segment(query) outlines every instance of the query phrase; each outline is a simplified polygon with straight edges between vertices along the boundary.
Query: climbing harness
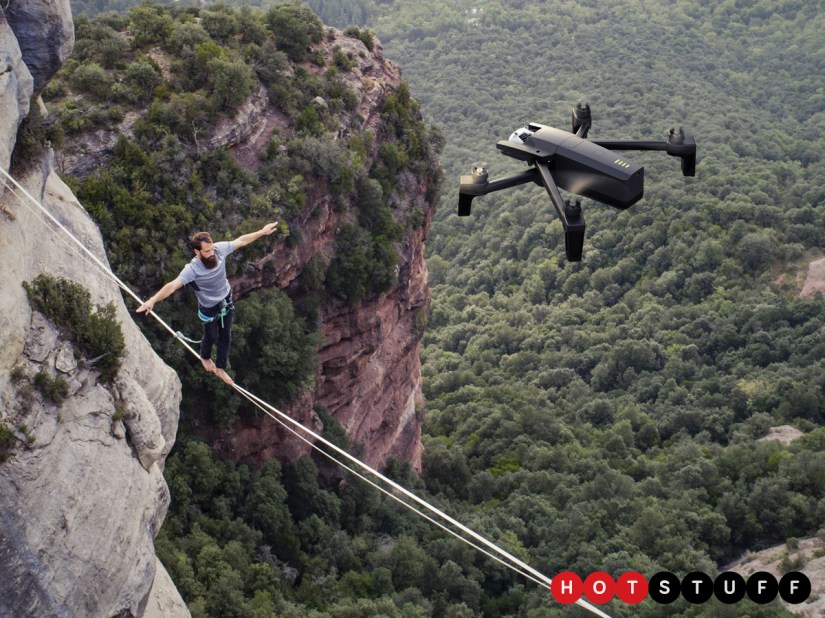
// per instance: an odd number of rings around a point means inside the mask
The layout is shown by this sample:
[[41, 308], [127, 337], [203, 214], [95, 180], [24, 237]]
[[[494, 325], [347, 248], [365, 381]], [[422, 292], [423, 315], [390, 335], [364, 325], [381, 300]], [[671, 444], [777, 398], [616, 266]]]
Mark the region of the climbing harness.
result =
[[234, 307], [231, 300], [224, 299], [220, 303], [221, 307], [218, 313], [213, 316], [204, 313], [200, 306], [198, 308], [198, 316], [202, 323], [205, 325], [214, 321], [220, 319], [222, 329], [224, 326], [224, 318], [228, 313], [234, 309]]
[[[408, 509], [466, 544], [541, 587], [551, 588], [552, 579], [538, 571], [521, 560], [379, 472], [283, 412], [233, 382], [230, 386], [273, 420], [329, 459]], [[15, 187], [42, 211], [52, 224], [64, 232], [86, 255], [80, 254], [82, 259], [89, 261], [86, 256], [90, 257], [93, 264], [137, 302], [143, 305], [143, 300], [133, 291], [105, 264], [4, 169], [0, 165], [0, 170], [11, 183], [1, 180], [24, 205], [28, 209], [52, 231], [57, 232], [21, 199]], [[186, 343], [186, 338], [179, 333], [175, 333], [169, 325], [153, 311], [149, 313], [170, 333], [175, 335], [192, 355], [200, 358], [199, 353]], [[600, 618], [610, 618], [610, 616], [583, 599], [578, 599], [575, 603]], [[342, 461], [348, 461], [362, 469], [364, 475]], [[422, 508], [420, 509], [403, 499], [402, 495]], [[367, 473], [385, 485], [367, 478]], [[330, 451], [334, 451], [342, 459], [337, 459]], [[208, 321], [221, 317], [220, 313]], [[322, 443], [326, 448], [322, 448], [317, 445]]]
[[[231, 300], [225, 298], [221, 302], [221, 308], [214, 316], [210, 316], [204, 313], [199, 305], [198, 310], [198, 316], [204, 326], [218, 319], [221, 321], [221, 328], [224, 328], [224, 319], [227, 314], [234, 310], [234, 305]], [[179, 339], [195, 345], [200, 344], [202, 340], [193, 340], [184, 335], [182, 331], [176, 331], [175, 336]]]

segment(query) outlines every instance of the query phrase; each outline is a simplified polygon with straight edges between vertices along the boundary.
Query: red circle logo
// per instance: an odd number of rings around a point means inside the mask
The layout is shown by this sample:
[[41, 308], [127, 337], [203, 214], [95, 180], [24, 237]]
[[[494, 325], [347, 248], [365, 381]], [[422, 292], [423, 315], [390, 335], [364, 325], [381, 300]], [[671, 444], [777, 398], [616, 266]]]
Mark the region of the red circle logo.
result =
[[621, 575], [616, 583], [616, 594], [625, 604], [637, 604], [644, 600], [648, 593], [648, 583], [645, 577], [640, 573], [631, 571]]
[[551, 592], [554, 598], [560, 603], [565, 605], [574, 603], [581, 599], [583, 588], [583, 584], [581, 578], [575, 573], [567, 571], [558, 574], [551, 582]]
[[608, 573], [603, 571], [599, 571], [590, 574], [584, 581], [584, 595], [592, 604], [603, 604], [612, 600], [616, 592], [616, 583], [612, 576]]

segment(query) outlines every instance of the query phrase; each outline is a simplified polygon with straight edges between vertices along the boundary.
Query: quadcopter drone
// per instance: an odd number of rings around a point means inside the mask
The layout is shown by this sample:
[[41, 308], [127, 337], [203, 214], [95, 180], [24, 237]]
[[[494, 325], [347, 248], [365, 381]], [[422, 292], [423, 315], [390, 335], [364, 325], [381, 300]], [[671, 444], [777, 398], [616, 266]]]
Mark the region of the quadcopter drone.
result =
[[508, 140], [500, 140], [495, 146], [504, 154], [528, 163], [528, 170], [494, 180], [489, 180], [487, 169], [475, 165], [470, 175], [461, 175], [458, 212], [459, 216], [470, 216], [472, 201], [474, 197], [532, 182], [545, 187], [564, 228], [566, 256], [569, 261], [580, 261], [582, 257], [585, 226], [580, 200], [574, 202], [563, 200], [558, 187], [575, 194], [590, 198], [622, 210], [626, 209], [642, 198], [644, 190], [644, 168], [628, 158], [610, 152], [617, 150], [662, 151], [680, 158], [683, 176], [695, 176], [696, 154], [696, 141], [681, 130], [671, 129], [667, 141], [601, 140], [586, 140], [592, 122], [590, 106], [586, 103], [579, 103], [572, 113], [572, 133], [551, 127], [533, 123], [515, 131]]

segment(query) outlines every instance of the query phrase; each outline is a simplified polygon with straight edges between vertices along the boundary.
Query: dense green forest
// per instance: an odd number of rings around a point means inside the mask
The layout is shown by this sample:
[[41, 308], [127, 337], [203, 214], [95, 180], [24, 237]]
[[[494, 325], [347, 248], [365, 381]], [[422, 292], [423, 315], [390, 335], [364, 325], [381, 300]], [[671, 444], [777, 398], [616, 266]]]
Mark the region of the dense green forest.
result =
[[[712, 570], [747, 551], [822, 531], [825, 459], [822, 449], [825, 377], [822, 297], [800, 300], [795, 277], [825, 246], [823, 163], [825, 89], [816, 77], [825, 67], [822, 3], [699, 2], [517, 2], [454, 3], [448, 11], [435, 1], [404, 8], [407, 16], [382, 16], [374, 26], [391, 57], [405, 58], [404, 71], [428, 118], [443, 124], [446, 141], [443, 162], [448, 184], [428, 248], [433, 307], [423, 354], [427, 403], [425, 477], [429, 489], [467, 505], [470, 511], [517, 535], [532, 557], [550, 572], [637, 569], [642, 572]], [[535, 187], [476, 199], [471, 218], [456, 217], [458, 175], [482, 160], [494, 177], [519, 167], [495, 151], [494, 142], [530, 121], [568, 128], [571, 108], [581, 99], [589, 100], [595, 118], [591, 138], [663, 139], [670, 127], [682, 126], [698, 140], [700, 161], [696, 179], [682, 179], [676, 160], [656, 154], [629, 154], [647, 170], [646, 198], [624, 213], [585, 200], [588, 230], [583, 262], [565, 263], [562, 230], [544, 193]], [[789, 423], [808, 433], [790, 447], [756, 441], [772, 426]], [[648, 615], [665, 615], [664, 607], [651, 607]], [[729, 615], [754, 615], [740, 606]]]
[[[709, 572], [744, 553], [796, 536], [817, 534], [825, 515], [822, 439], [825, 336], [822, 298], [798, 299], [795, 274], [824, 251], [823, 131], [825, 92], [817, 76], [825, 65], [822, 3], [570, 2], [452, 4], [451, 17], [438, 15], [434, 3], [418, 3], [407, 18], [384, 16], [375, 25], [390, 56], [405, 58], [404, 71], [429, 118], [443, 124], [446, 139], [443, 163], [449, 183], [428, 245], [433, 304], [423, 359], [427, 402], [425, 468], [426, 485], [519, 535], [519, 540], [548, 572], [634, 569]], [[700, 160], [696, 179], [682, 179], [676, 161], [657, 154], [629, 154], [647, 168], [646, 198], [624, 213], [584, 201], [589, 226], [583, 263], [565, 263], [561, 228], [543, 191], [532, 188], [476, 199], [471, 218], [455, 216], [457, 177], [482, 160], [494, 176], [519, 168], [494, 150], [494, 142], [530, 121], [567, 128], [571, 108], [587, 98], [595, 114], [591, 138], [663, 139], [671, 126], [682, 126], [698, 140]], [[772, 425], [790, 423], [809, 433], [791, 447], [757, 441]], [[752, 612], [739, 607], [730, 616]]]
[[[825, 251], [825, 86], [825, 9], [821, 2], [740, 0], [722, 2], [630, 0], [544, 1], [504, 0], [335, 3], [316, 0], [309, 5], [329, 24], [369, 27], [402, 69], [426, 122], [437, 125], [446, 139], [441, 159], [447, 181], [428, 245], [432, 308], [422, 356], [426, 398], [424, 474], [420, 479], [396, 461], [387, 471], [545, 572], [709, 572], [744, 553], [799, 537], [825, 534], [825, 341], [823, 297], [799, 298], [796, 274]], [[201, 441], [184, 435], [166, 465], [173, 506], [156, 548], [195, 616], [516, 616], [528, 618], [584, 616], [583, 610], [556, 605], [547, 594], [402, 511], [353, 478], [338, 484], [322, 459], [269, 465], [258, 471], [218, 461]], [[181, 218], [202, 217], [200, 203], [261, 204], [248, 197], [279, 186], [283, 208], [300, 208], [300, 162], [278, 161], [268, 180], [253, 177], [219, 153], [201, 156], [185, 189], [151, 184], [177, 155], [175, 140], [194, 142], [190, 129], [198, 111], [220, 114], [231, 100], [214, 99], [217, 83], [206, 84], [217, 68], [238, 67], [237, 57], [258, 59], [245, 65], [292, 105], [297, 123], [305, 84], [288, 84], [268, 62], [293, 63], [282, 35], [280, 55], [264, 53], [280, 11], [298, 11], [293, 5], [271, 4], [258, 11], [211, 7], [201, 17], [213, 42], [227, 14], [264, 38], [222, 53], [206, 47], [201, 60], [214, 63], [201, 83], [150, 90], [137, 67], [123, 66], [132, 98], [144, 96], [172, 131], [147, 127], [142, 144], [120, 144], [117, 160], [142, 162], [144, 176], [117, 165], [78, 187], [82, 202], [94, 211], [122, 170], [123, 199], [137, 188], [169, 196]], [[494, 177], [521, 168], [497, 153], [493, 144], [529, 121], [566, 128], [572, 107], [582, 98], [593, 108], [592, 138], [663, 139], [672, 126], [684, 126], [700, 145], [697, 177], [682, 178], [677, 161], [660, 154], [631, 154], [646, 167], [646, 197], [625, 213], [585, 200], [588, 229], [583, 262], [566, 263], [561, 228], [544, 193], [535, 186], [476, 199], [471, 218], [456, 217], [458, 176], [483, 161]], [[623, 605], [616, 600], [604, 607], [612, 616], [787, 616], [779, 605]], [[59, 91], [84, 64], [83, 28], [120, 30], [147, 12], [144, 7], [120, 17], [79, 18], [75, 64], [51, 89], [67, 137], [71, 140], [71, 104]], [[307, 309], [279, 300], [284, 322], [296, 321], [295, 347], [312, 346]], [[118, 264], [117, 232], [123, 225], [116, 208], [99, 208], [113, 263]], [[186, 17], [200, 10], [178, 8], [167, 15], [174, 33], [209, 43]], [[758, 440], [774, 425], [793, 424], [806, 434], [789, 446]], [[345, 445], [342, 429], [326, 417], [327, 435]], [[352, 142], [340, 165], [357, 165], [358, 143]], [[351, 178], [371, 174], [378, 184], [392, 179], [353, 167]], [[189, 94], [211, 103], [183, 108]], [[168, 251], [165, 267], [173, 271], [179, 251]], [[321, 141], [326, 129], [304, 117]], [[248, 318], [274, 303], [263, 298]], [[204, 177], [225, 183], [201, 189]], [[200, 75], [190, 66], [179, 75]]]

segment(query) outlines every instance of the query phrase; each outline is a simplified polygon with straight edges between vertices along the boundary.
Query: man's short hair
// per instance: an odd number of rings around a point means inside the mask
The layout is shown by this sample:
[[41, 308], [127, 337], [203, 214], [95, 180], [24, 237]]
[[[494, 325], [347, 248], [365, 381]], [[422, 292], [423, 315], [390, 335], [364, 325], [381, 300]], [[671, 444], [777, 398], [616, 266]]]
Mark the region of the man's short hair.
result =
[[208, 232], [202, 231], [195, 234], [190, 240], [190, 247], [194, 250], [200, 250], [202, 242], [206, 242], [214, 245], [211, 236]]

